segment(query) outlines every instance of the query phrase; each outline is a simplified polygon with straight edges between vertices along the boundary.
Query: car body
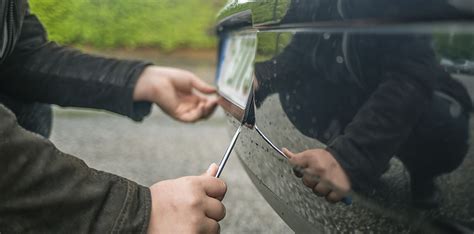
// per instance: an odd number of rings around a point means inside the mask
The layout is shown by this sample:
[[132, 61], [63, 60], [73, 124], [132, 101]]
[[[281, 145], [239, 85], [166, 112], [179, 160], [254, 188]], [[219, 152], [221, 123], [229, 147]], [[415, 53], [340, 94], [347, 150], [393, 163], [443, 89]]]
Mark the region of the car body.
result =
[[[413, 76], [419, 71], [427, 71], [429, 75], [420, 75], [432, 79], [441, 74], [448, 79], [464, 84], [463, 89], [471, 96], [474, 78], [470, 71], [452, 75], [456, 70], [454, 60], [474, 61], [474, 14], [472, 1], [424, 0], [358, 0], [276, 0], [232, 1], [219, 14], [217, 28], [219, 39], [219, 58], [216, 82], [221, 97], [221, 105], [229, 115], [229, 128], [232, 133], [241, 124], [249, 104], [255, 111], [255, 123], [276, 148], [286, 147], [296, 152], [317, 148], [324, 148], [344, 133], [379, 84], [378, 77], [406, 72], [400, 77]], [[292, 167], [282, 155], [259, 135], [252, 125], [243, 129], [236, 151], [248, 175], [263, 196], [287, 224], [297, 233], [370, 232], [374, 233], [397, 232], [468, 231], [474, 229], [474, 204], [472, 200], [474, 189], [474, 155], [471, 148], [463, 156], [464, 161], [451, 172], [436, 179], [444, 197], [439, 208], [429, 211], [413, 207], [410, 201], [410, 175], [398, 158], [391, 158], [388, 168], [378, 168], [383, 175], [376, 178], [377, 184], [372, 187], [356, 190], [351, 195], [354, 203], [349, 206], [341, 203], [333, 205], [312, 193], [293, 173]], [[460, 146], [445, 144], [446, 148], [459, 148], [473, 140], [467, 136], [459, 137]], [[454, 100], [449, 111], [454, 114], [461, 106]], [[468, 122], [460, 127], [461, 132], [472, 132]], [[446, 132], [442, 129], [433, 133], [442, 136]], [[372, 91], [368, 94], [361, 90], [369, 90], [372, 86]], [[443, 95], [436, 91], [434, 95]]]

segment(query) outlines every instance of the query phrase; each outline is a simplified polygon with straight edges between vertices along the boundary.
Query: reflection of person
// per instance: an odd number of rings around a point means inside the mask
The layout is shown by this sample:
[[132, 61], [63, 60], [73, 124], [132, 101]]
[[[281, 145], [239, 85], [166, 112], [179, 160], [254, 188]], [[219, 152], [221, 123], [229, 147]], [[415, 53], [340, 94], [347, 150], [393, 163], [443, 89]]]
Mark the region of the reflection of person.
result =
[[226, 191], [225, 183], [211, 176], [217, 172], [214, 164], [205, 175], [158, 182], [149, 189], [121, 177], [89, 168], [83, 161], [61, 152], [43, 136], [48, 137], [51, 125], [51, 111], [49, 106], [36, 103], [49, 103], [67, 106], [103, 109], [125, 115], [135, 120], [141, 120], [149, 111], [153, 102], [169, 115], [180, 121], [191, 122], [208, 117], [216, 106], [216, 101], [199, 93], [211, 94], [216, 91], [188, 71], [154, 66], [144, 62], [109, 59], [86, 55], [74, 50], [58, 46], [46, 40], [45, 31], [37, 18], [28, 13], [27, 1], [0, 0], [1, 23], [0, 46], [0, 103], [0, 172], [0, 232], [11, 233], [34, 232], [45, 233], [88, 232], [103, 233], [108, 232], [131, 233], [157, 232], [168, 233], [217, 233], [219, 228], [218, 222], [226, 215], [221, 201]]
[[[283, 108], [294, 125], [305, 135], [319, 139], [329, 146], [325, 149], [314, 149], [295, 154], [286, 149], [284, 151], [295, 165], [306, 168], [303, 182], [315, 192], [333, 202], [338, 201], [352, 188], [368, 190], [388, 167], [391, 156], [398, 156], [410, 172], [413, 200], [415, 204], [424, 207], [435, 207], [439, 198], [434, 181], [435, 176], [452, 171], [459, 166], [466, 154], [468, 133], [468, 117], [472, 104], [465, 88], [443, 71], [436, 62], [429, 37], [418, 35], [403, 35], [323, 34], [297, 33], [287, 47], [271, 61], [256, 64], [256, 76], [259, 84], [255, 94], [257, 107], [271, 93], [278, 91]], [[335, 21], [339, 20], [369, 18], [387, 18], [408, 19], [420, 17], [430, 18], [436, 15], [449, 18], [460, 17], [464, 14], [456, 9], [446, 0], [438, 0], [430, 3], [422, 13], [413, 10], [414, 1], [377, 1], [373, 0], [355, 1], [349, 0], [325, 1], [305, 1], [291, 4], [283, 22]]]
[[272, 61], [264, 62], [256, 65], [256, 76], [259, 84], [255, 94], [257, 105], [261, 105], [262, 101], [269, 93], [278, 92], [283, 108], [294, 125], [304, 134], [319, 139], [329, 146], [325, 149], [314, 149], [295, 154], [285, 149], [286, 154], [291, 157], [294, 164], [306, 168], [308, 172], [303, 178], [304, 183], [319, 195], [324, 196], [331, 201], [339, 201], [351, 188], [368, 189], [387, 169], [389, 161], [394, 155], [398, 156], [410, 172], [413, 200], [416, 205], [427, 207], [435, 206], [438, 200], [434, 181], [435, 177], [453, 170], [459, 166], [466, 154], [467, 148], [468, 114], [472, 105], [465, 89], [440, 68], [430, 45], [430, 37], [406, 35], [317, 34], [301, 33], [295, 35], [291, 43]]

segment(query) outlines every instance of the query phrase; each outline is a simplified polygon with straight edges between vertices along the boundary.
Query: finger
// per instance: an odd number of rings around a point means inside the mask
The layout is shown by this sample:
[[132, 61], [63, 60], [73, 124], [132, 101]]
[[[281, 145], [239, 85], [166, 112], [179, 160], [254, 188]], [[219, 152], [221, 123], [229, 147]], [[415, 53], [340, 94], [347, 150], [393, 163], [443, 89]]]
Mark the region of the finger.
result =
[[293, 173], [294, 173], [296, 177], [301, 178], [304, 176], [304, 169], [300, 167], [296, 166], [294, 167], [293, 168]]
[[195, 122], [200, 119], [203, 114], [204, 108], [204, 103], [201, 102], [195, 107], [187, 112], [182, 114], [180, 118], [180, 120], [184, 121], [185, 122]]
[[199, 231], [199, 233], [206, 234], [215, 234], [220, 233], [220, 227], [219, 223], [215, 220], [208, 218], [210, 219], [207, 219], [203, 222], [201, 227]]
[[302, 168], [307, 168], [309, 165], [309, 161], [310, 157], [306, 157], [304, 153], [306, 152], [295, 154], [284, 148], [283, 151], [283, 153], [289, 157], [289, 162], [292, 164]]
[[214, 198], [222, 200], [227, 190], [227, 187], [223, 180], [213, 177], [206, 176], [201, 178], [201, 185], [203, 188], [206, 194], [211, 197]]
[[326, 200], [331, 203], [335, 203], [341, 201], [343, 199], [344, 195], [341, 193], [335, 191], [331, 191], [326, 197]]
[[282, 150], [285, 155], [291, 159], [291, 158], [295, 157], [295, 154], [290, 151], [286, 148], [283, 148]]
[[205, 118], [210, 117], [208, 116], [212, 115], [215, 110], [217, 106], [217, 98], [209, 98], [211, 99], [207, 99], [204, 108], [204, 112], [202, 117]]
[[226, 213], [226, 209], [222, 202], [216, 199], [212, 198], [208, 198], [205, 203], [205, 207], [204, 211], [207, 217], [215, 220], [218, 221], [222, 220], [225, 217]]
[[216, 92], [216, 89], [212, 86], [208, 84], [202, 80], [195, 76], [193, 76], [192, 79], [192, 86], [199, 91], [206, 94], [212, 94]]
[[307, 173], [305, 173], [302, 180], [304, 185], [312, 189], [313, 188], [319, 183], [319, 179], [315, 176], [310, 175]]
[[300, 161], [295, 158], [298, 158], [298, 154], [296, 154], [290, 151], [286, 148], [283, 148], [282, 151], [289, 159], [289, 162], [292, 164], [300, 166], [302, 166], [297, 164], [297, 162]]
[[212, 163], [209, 167], [204, 175], [215, 177], [215, 176], [217, 173], [218, 169], [218, 165], [214, 163]]
[[321, 197], [325, 197], [331, 192], [331, 188], [325, 183], [319, 182], [314, 188], [313, 186], [313, 191], [316, 195]]

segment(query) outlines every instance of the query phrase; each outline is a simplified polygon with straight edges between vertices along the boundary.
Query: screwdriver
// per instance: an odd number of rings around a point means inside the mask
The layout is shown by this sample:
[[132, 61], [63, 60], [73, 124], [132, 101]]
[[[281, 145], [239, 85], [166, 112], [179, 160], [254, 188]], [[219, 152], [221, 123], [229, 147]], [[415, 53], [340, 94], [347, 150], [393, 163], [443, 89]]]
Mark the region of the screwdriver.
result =
[[[291, 159], [283, 153], [279, 148], [275, 146], [275, 144], [269, 140], [263, 132], [259, 129], [257, 125], [255, 125], [255, 129], [257, 132], [264, 140], [266, 142], [281, 156], [285, 158], [287, 160]], [[305, 173], [305, 172], [304, 168], [298, 167], [294, 167], [293, 170], [296, 176], [298, 177], [302, 177]], [[346, 196], [340, 201], [343, 203], [347, 205], [351, 205], [352, 203], [352, 197], [348, 196]]]
[[[245, 126], [250, 129], [255, 129], [260, 136], [276, 151], [277, 151], [279, 155], [283, 157], [287, 160], [290, 159], [272, 142], [265, 135], [256, 125], [255, 110], [255, 102], [253, 92], [251, 92], [244, 111], [240, 116], [241, 122], [234, 135], [221, 160], [219, 164], [218, 170], [215, 177], [219, 178], [230, 156], [239, 137], [242, 130], [242, 126]], [[296, 166], [293, 170], [295, 171], [295, 175], [302, 175], [305, 173], [304, 169]], [[340, 201], [347, 205], [352, 205], [352, 199], [349, 195], [348, 197], [345, 197]]]
[[235, 133], [219, 164], [219, 167], [217, 173], [215, 177], [219, 178], [228, 160], [242, 130], [242, 127], [245, 126], [250, 129], [254, 129], [253, 128], [255, 124], [255, 107], [254, 100], [253, 91], [251, 91], [248, 98], [246, 106], [244, 110], [238, 114], [240, 116], [235, 118], [241, 119], [240, 120], [240, 124]]
[[242, 128], [243, 125], [240, 125], [234, 135], [230, 143], [230, 144], [224, 154], [224, 155], [219, 164], [218, 170], [215, 177], [218, 178], [219, 178], [228, 160], [238, 138], [241, 132]]
[[[219, 164], [219, 167], [217, 173], [215, 177], [219, 178], [231, 154], [241, 132], [243, 124], [242, 123], [237, 129], [224, 155]], [[288, 160], [289, 160], [288, 156], [287, 156], [267, 138], [265, 134], [259, 129], [257, 125], [254, 125], [254, 127], [257, 132], [274, 150], [278, 152], [278, 154]], [[303, 168], [299, 167], [294, 167], [293, 169], [295, 173], [298, 177], [302, 177], [303, 176], [305, 172]], [[350, 196], [346, 196], [340, 201], [347, 205], [351, 205], [352, 203], [352, 199]]]

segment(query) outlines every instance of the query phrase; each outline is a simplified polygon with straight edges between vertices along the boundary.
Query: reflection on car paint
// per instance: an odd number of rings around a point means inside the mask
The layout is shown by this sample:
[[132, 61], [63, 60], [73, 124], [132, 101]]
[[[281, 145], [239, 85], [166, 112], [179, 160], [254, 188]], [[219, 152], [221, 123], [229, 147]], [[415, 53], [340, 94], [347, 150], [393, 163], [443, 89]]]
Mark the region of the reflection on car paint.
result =
[[[474, 153], [472, 147], [472, 100], [474, 96], [474, 76], [471, 72], [474, 55], [474, 25], [469, 22], [430, 22], [431, 19], [470, 19], [472, 13], [463, 3], [443, 0], [427, 1], [350, 0], [328, 1], [290, 1], [286, 14], [279, 20], [280, 24], [259, 29], [255, 59], [255, 101], [259, 125], [273, 144], [297, 151], [315, 148], [329, 148], [338, 154], [335, 158], [347, 168], [356, 191], [355, 203], [353, 207], [332, 206], [306, 189], [292, 174], [291, 168], [255, 131], [243, 130], [240, 143], [236, 149], [251, 178], [273, 207], [295, 231], [317, 230], [323, 232], [346, 231], [377, 232], [421, 232], [474, 229], [474, 205], [471, 201], [474, 186], [470, 186], [474, 178]], [[413, 194], [422, 194], [435, 186], [439, 188], [440, 204], [428, 212], [415, 206]], [[421, 24], [405, 24], [410, 20]], [[435, 184], [429, 183], [434, 178]]]
[[245, 108], [251, 90], [253, 74], [253, 64], [255, 56], [255, 52], [257, 44], [256, 34], [251, 32], [252, 33], [244, 33], [228, 36], [223, 42], [223, 51], [221, 60], [219, 67], [219, 72], [217, 76], [217, 85], [221, 94], [231, 98], [229, 99], [242, 108]]

